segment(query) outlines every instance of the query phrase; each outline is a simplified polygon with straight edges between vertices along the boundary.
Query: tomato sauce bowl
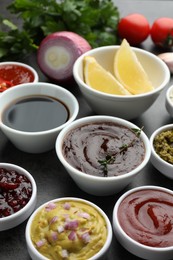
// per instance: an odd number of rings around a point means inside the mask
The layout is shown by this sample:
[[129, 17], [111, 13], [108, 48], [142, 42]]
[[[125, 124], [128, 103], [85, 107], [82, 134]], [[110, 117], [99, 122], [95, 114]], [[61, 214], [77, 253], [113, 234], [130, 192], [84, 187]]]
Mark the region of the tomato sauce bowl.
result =
[[23, 168], [14, 164], [6, 163], [0, 163], [0, 231], [8, 230], [17, 226], [26, 220], [31, 214], [35, 208], [37, 197], [37, 188], [35, 180], [29, 172]]
[[10, 61], [6, 61], [8, 62], [0, 62], [0, 93], [11, 87], [21, 84], [26, 83], [34, 82], [38, 82], [39, 81], [39, 77], [37, 71], [32, 67], [24, 63], [20, 62]]
[[173, 191], [166, 188], [161, 187], [157, 186], [141, 186], [130, 190], [125, 193], [119, 198], [115, 204], [113, 211], [112, 224], [114, 233], [117, 239], [123, 247], [131, 253], [141, 258], [150, 260], [155, 259], [161, 260], [163, 259], [167, 260], [172, 259], [173, 251]]

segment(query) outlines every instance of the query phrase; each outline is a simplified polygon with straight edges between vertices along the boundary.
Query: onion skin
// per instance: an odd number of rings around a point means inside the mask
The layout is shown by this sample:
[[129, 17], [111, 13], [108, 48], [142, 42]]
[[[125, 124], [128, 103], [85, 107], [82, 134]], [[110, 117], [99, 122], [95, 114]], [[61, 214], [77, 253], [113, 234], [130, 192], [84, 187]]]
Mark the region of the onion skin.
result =
[[84, 38], [77, 34], [72, 32], [64, 31], [56, 32], [51, 34], [44, 38], [40, 45], [38, 49], [37, 56], [37, 61], [40, 68], [43, 73], [49, 78], [55, 81], [62, 83], [67, 82], [73, 80], [73, 67], [74, 63], [78, 57], [87, 51], [91, 49], [90, 45]]
[[162, 53], [157, 56], [164, 61], [168, 67], [170, 71], [170, 73], [172, 73], [173, 75], [173, 52], [164, 52], [166, 53]]

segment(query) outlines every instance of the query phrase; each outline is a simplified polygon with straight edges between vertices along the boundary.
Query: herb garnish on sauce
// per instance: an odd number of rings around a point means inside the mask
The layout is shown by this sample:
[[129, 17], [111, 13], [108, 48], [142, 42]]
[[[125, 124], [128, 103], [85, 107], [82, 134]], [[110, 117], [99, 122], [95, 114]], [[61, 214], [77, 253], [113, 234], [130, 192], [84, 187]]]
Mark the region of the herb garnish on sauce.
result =
[[[115, 162], [117, 154], [125, 153], [128, 149], [128, 148], [132, 146], [136, 140], [137, 139], [133, 139], [130, 143], [127, 144], [123, 144], [120, 148], [119, 146], [119, 152], [118, 152], [113, 155], [111, 155], [107, 154], [105, 158], [106, 159], [100, 160], [98, 160], [98, 161], [102, 167], [103, 169], [103, 171], [105, 178], [108, 174], [108, 165], [113, 164]], [[143, 130], [144, 127], [140, 127], [142, 128], [137, 129], [139, 128], [131, 128], [132, 132], [134, 132], [137, 138], [138, 137], [139, 139], [142, 130]]]

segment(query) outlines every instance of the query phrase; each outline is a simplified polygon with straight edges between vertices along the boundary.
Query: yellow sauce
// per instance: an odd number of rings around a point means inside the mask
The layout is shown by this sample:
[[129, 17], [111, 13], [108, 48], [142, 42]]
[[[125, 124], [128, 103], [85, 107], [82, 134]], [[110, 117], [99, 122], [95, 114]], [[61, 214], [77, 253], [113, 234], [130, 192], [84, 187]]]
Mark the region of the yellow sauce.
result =
[[49, 204], [38, 212], [33, 221], [31, 228], [31, 238], [34, 245], [39, 252], [47, 258], [52, 260], [56, 259], [81, 260], [85, 260], [90, 258], [98, 252], [104, 245], [107, 238], [107, 229], [105, 220], [97, 210], [91, 206], [83, 202], [75, 201], [62, 201]]

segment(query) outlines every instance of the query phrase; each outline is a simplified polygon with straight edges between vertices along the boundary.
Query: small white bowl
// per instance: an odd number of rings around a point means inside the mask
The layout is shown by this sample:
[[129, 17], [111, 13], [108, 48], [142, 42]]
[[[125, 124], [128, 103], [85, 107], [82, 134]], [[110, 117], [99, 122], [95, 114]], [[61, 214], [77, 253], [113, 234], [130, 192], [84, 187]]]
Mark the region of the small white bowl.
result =
[[165, 105], [168, 112], [171, 116], [172, 118], [173, 116], [173, 85], [171, 86], [170, 86], [166, 92], [166, 96]]
[[155, 150], [153, 143], [156, 136], [162, 132], [165, 131], [172, 129], [173, 132], [173, 124], [169, 124], [167, 125], [161, 126], [161, 127], [155, 130], [152, 134], [150, 138], [151, 152], [151, 162], [156, 169], [160, 172], [167, 177], [171, 179], [173, 179], [173, 164], [170, 163], [161, 158]]
[[[166, 259], [164, 260], [172, 259], [173, 251], [173, 246], [162, 247], [152, 246], [152, 244], [149, 244], [151, 239], [150, 235], [158, 234], [160, 226], [153, 231], [154, 227], [152, 218], [149, 214], [148, 207], [150, 211], [152, 206], [157, 208], [155, 212], [153, 209], [154, 214], [159, 214], [159, 199], [162, 200], [163, 196], [162, 197], [161, 192], [167, 193], [173, 197], [173, 191], [162, 187], [156, 186], [141, 186], [130, 190], [125, 193], [119, 198], [115, 204], [113, 211], [112, 225], [114, 233], [117, 239], [123, 247], [131, 253], [141, 258], [151, 260], [155, 259], [160, 260]], [[127, 234], [128, 231], [125, 232], [125, 227], [122, 227], [122, 223], [120, 223], [120, 218], [124, 219], [124, 223], [128, 224], [127, 228], [131, 231], [133, 227], [134, 235], [141, 235], [140, 239], [146, 238], [148, 245], [139, 242], [138, 238], [131, 238], [133, 237], [132, 233]], [[125, 204], [122, 209], [121, 213], [125, 210], [125, 220], [122, 215], [119, 217], [120, 214], [119, 209], [122, 201], [130, 196], [131, 194], [135, 200], [130, 199], [128, 203], [129, 207]], [[170, 216], [165, 207], [162, 212], [162, 206], [161, 204], [160, 217], [163, 225], [163, 219], [167, 217], [173, 217], [170, 212]], [[136, 192], [142, 192], [137, 198], [132, 194]], [[153, 189], [156, 193], [154, 201], [151, 191]], [[134, 208], [130, 208], [135, 204], [136, 208], [138, 205], [138, 214]], [[133, 217], [137, 214], [136, 222], [133, 222]], [[147, 198], [144, 194], [145, 189], [147, 192]], [[160, 240], [164, 239], [164, 235], [162, 235]], [[146, 200], [143, 200], [143, 196], [145, 196]], [[145, 224], [147, 219], [149, 224]], [[141, 229], [145, 231], [141, 234], [141, 230]], [[158, 190], [160, 192], [157, 194]], [[171, 236], [168, 238], [171, 239]], [[159, 216], [158, 221], [159, 223]], [[132, 224], [135, 223], [136, 225]]]
[[[31, 66], [21, 62], [9, 61], [5, 61], [7, 62], [0, 62], [0, 78], [12, 83], [13, 86], [26, 83], [34, 82], [34, 83], [39, 81], [39, 77], [37, 71], [32, 67]], [[5, 72], [4, 74], [2, 70], [4, 68], [5, 68]]]
[[83, 60], [84, 56], [92, 56], [96, 58], [102, 67], [113, 73], [113, 62], [114, 56], [119, 47], [120, 46], [106, 46], [93, 49], [80, 56], [76, 61], [73, 68], [73, 75], [75, 80], [78, 85], [81, 92], [88, 103], [93, 110], [98, 114], [114, 116], [120, 117], [126, 119], [133, 119], [139, 116], [143, 113], [152, 105], [159, 95], [162, 90], [166, 87], [170, 79], [170, 74], [169, 70], [167, 66], [160, 58], [153, 54], [147, 51], [137, 48], [132, 47], [136, 54], [139, 60], [143, 66], [151, 81], [154, 87], [154, 90], [145, 94], [124, 96], [108, 94], [95, 90], [84, 83], [83, 74]]
[[[107, 236], [105, 240], [105, 242], [102, 248], [94, 255], [89, 258], [91, 260], [99, 260], [104, 259], [105, 256], [110, 246], [112, 239], [112, 227], [110, 222], [107, 216], [103, 211], [101, 208], [100, 208], [95, 204], [89, 201], [83, 199], [71, 197], [63, 197], [65, 198], [60, 198], [52, 200], [43, 204], [37, 209], [35, 211], [31, 216], [28, 221], [26, 228], [25, 235], [27, 246], [30, 257], [34, 260], [47, 260], [48, 258], [46, 257], [37, 250], [32, 241], [31, 236], [32, 233], [31, 228], [33, 222], [35, 218], [38, 213], [39, 212], [50, 205], [50, 212], [54, 207], [51, 205], [56, 205], [56, 203], [63, 203], [67, 205], [64, 209], [65, 213], [69, 216], [68, 212], [70, 203], [71, 201], [74, 205], [75, 202], [85, 204], [90, 207], [94, 209], [94, 211], [97, 211], [105, 223], [105, 226], [107, 230]], [[90, 215], [88, 219], [83, 220], [83, 224], [86, 221], [93, 221], [93, 215], [92, 213], [90, 219]], [[90, 242], [85, 244], [88, 251], [91, 249], [87, 246]], [[95, 225], [99, 225], [99, 221], [94, 220], [95, 221]], [[93, 234], [97, 236], [93, 227]], [[101, 232], [101, 231], [98, 226], [97, 232]], [[85, 208], [85, 207], [84, 208], [80, 208], [83, 212]], [[55, 226], [54, 229], [58, 232], [57, 228]], [[57, 214], [55, 212], [52, 216], [53, 217], [55, 215]], [[62, 223], [59, 227], [63, 228]], [[62, 220], [62, 217], [59, 217], [60, 221]], [[73, 248], [75, 245], [75, 240], [72, 243], [74, 242]], [[59, 250], [61, 246], [61, 242], [59, 247], [58, 251]], [[67, 248], [63, 248], [65, 249], [65, 251], [69, 249]], [[64, 247], [65, 247], [66, 244], [67, 243], [64, 243]], [[66, 240], [66, 235], [64, 235], [64, 236]], [[61, 230], [60, 233], [64, 231]], [[45, 234], [42, 234], [42, 238], [43, 236]], [[87, 210], [84, 214], [86, 214]], [[45, 220], [45, 224], [46, 226], [46, 222]], [[92, 239], [91, 237], [91, 241], [92, 243]], [[93, 247], [94, 249], [94, 245], [93, 243]], [[67, 245], [68, 247], [68, 242]], [[83, 255], [82, 258], [83, 260]]]
[[[151, 153], [149, 140], [142, 130], [140, 137], [144, 144], [145, 148], [145, 153], [143, 161], [135, 168], [129, 172], [121, 175], [115, 176], [106, 177], [102, 176], [96, 176], [85, 173], [77, 169], [68, 162], [65, 157], [63, 153], [63, 143], [67, 135], [74, 129], [79, 127], [83, 125], [90, 124], [97, 122], [105, 122], [118, 124], [124, 126], [128, 128], [135, 128], [139, 129], [140, 128], [130, 122], [123, 119], [109, 116], [89, 116], [76, 120], [64, 128], [61, 132], [57, 138], [55, 147], [57, 155], [60, 161], [63, 165], [69, 174], [79, 187], [86, 192], [94, 195], [101, 196], [109, 195], [118, 193], [120, 191], [124, 188], [133, 180], [135, 176], [141, 172], [148, 162], [150, 158], [150, 153]], [[91, 151], [87, 151], [87, 154], [90, 154]], [[97, 148], [97, 142], [95, 146]], [[96, 158], [97, 162], [99, 160]], [[77, 138], [80, 140], [80, 137]], [[108, 142], [111, 143], [111, 141]]]
[[34, 211], [36, 203], [37, 197], [37, 187], [34, 179], [30, 173], [23, 168], [19, 166], [13, 164], [5, 163], [0, 163], [0, 168], [4, 168], [10, 171], [13, 170], [22, 175], [25, 175], [31, 183], [32, 187], [32, 194], [30, 199], [26, 205], [21, 209], [17, 212], [16, 212], [9, 216], [0, 218], [0, 231], [7, 230], [19, 225], [20, 224], [26, 220], [31, 214]]
[[[25, 152], [32, 153], [40, 153], [48, 151], [54, 148], [56, 139], [58, 134], [62, 129], [76, 118], [78, 114], [79, 108], [78, 101], [71, 92], [57, 85], [52, 84], [43, 82], [39, 82], [37, 83], [28, 83], [19, 85], [14, 88], [10, 88], [0, 95], [0, 128], [13, 144], [19, 149]], [[3, 123], [2, 118], [3, 113], [4, 109], [10, 105], [14, 102], [22, 98], [26, 98], [29, 96], [38, 96], [38, 95], [42, 96], [46, 96], [54, 98], [60, 101], [65, 104], [69, 111], [69, 116], [66, 122], [57, 127], [49, 130], [34, 132], [16, 130], [10, 127]]]

